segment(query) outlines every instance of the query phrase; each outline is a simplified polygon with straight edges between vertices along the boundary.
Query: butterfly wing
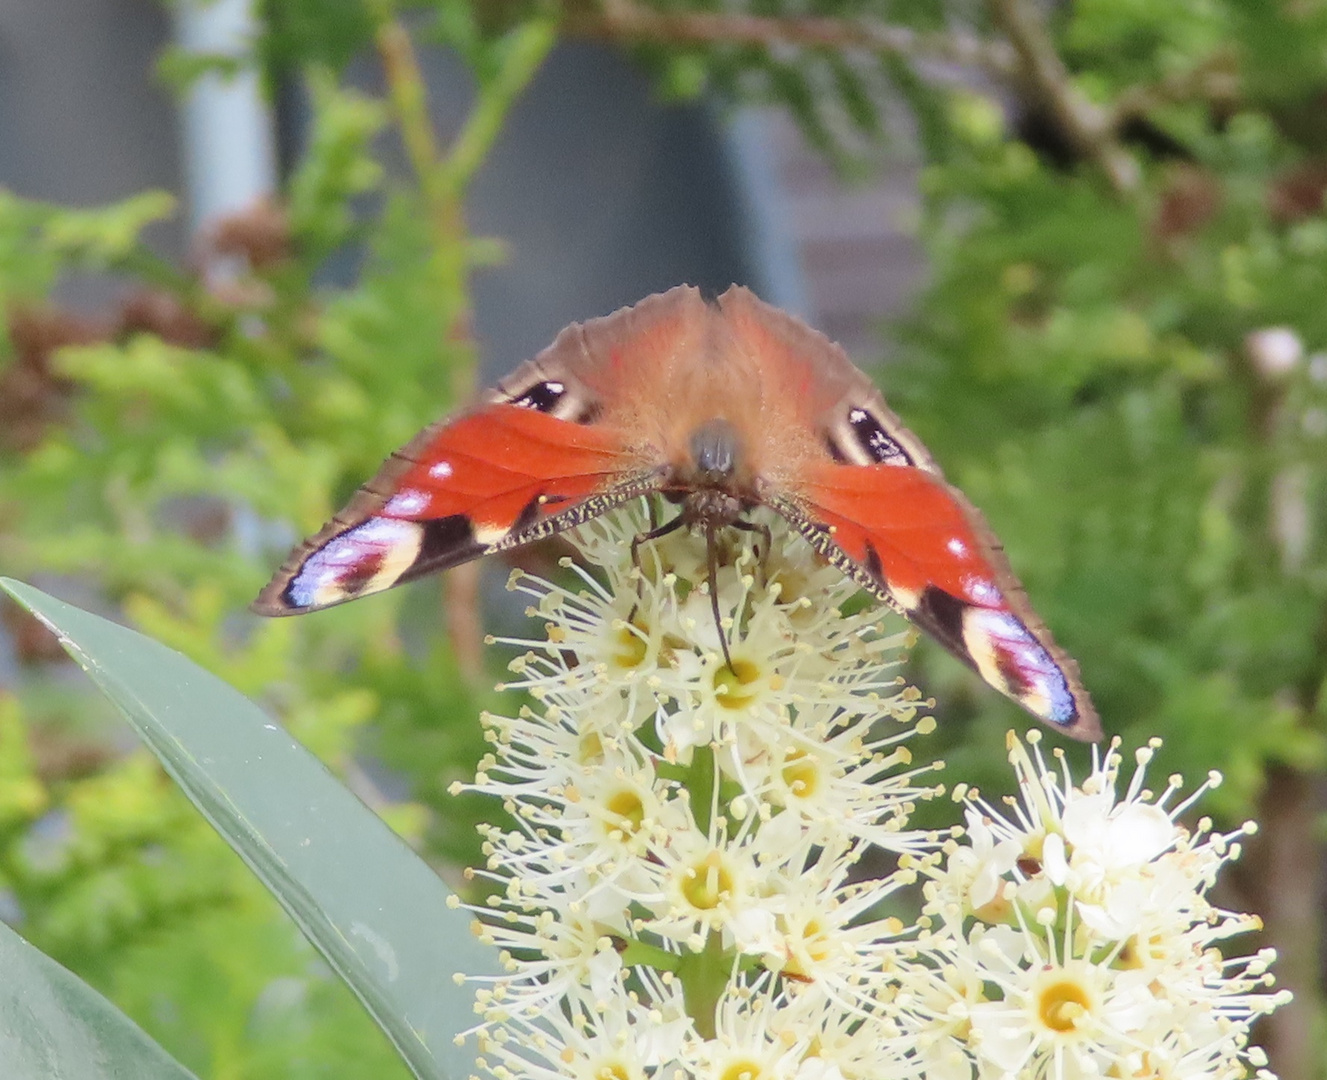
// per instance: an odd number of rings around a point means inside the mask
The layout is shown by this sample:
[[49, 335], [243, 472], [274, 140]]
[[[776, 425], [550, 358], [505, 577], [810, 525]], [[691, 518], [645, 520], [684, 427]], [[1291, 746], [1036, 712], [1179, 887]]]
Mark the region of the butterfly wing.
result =
[[329, 524], [294, 550], [252, 607], [261, 615], [297, 614], [348, 601], [490, 553], [545, 537], [573, 526], [655, 486], [650, 476], [625, 473], [621, 447], [608, 432], [501, 402], [430, 428], [392, 457]]
[[299, 614], [355, 599], [476, 558], [566, 530], [622, 502], [658, 489], [661, 465], [657, 445], [641, 435], [640, 402], [649, 398], [659, 371], [673, 358], [693, 352], [708, 309], [695, 290], [680, 287], [603, 318], [567, 327], [550, 346], [485, 394], [483, 404], [456, 418], [433, 425], [388, 459], [382, 468], [322, 530], [296, 548], [252, 606], [261, 615]]
[[[761, 426], [771, 440], [762, 446], [758, 430], [748, 434], [760, 457], [761, 498], [788, 519], [823, 555], [872, 593], [899, 611], [981, 675], [985, 681], [1050, 725], [1075, 738], [1093, 741], [1101, 736], [1100, 722], [1072, 659], [1059, 649], [1032, 609], [997, 540], [976, 509], [948, 483], [920, 440], [905, 428], [870, 381], [836, 344], [795, 318], [760, 301], [749, 292], [735, 287], [718, 300], [738, 352], [756, 358], [770, 398], [797, 412]], [[795, 443], [783, 437], [778, 428], [810, 432], [815, 437]]]
[[989, 683], [1040, 719], [1076, 739], [1095, 740], [1102, 736], [1098, 716], [1080, 679], [1075, 662], [1056, 646], [1044, 624], [1037, 618], [995, 538], [974, 507], [958, 492], [930, 471], [913, 466], [880, 464], [860, 466], [828, 462], [807, 469], [797, 499], [777, 498], [771, 501], [824, 555], [862, 585], [920, 627]]

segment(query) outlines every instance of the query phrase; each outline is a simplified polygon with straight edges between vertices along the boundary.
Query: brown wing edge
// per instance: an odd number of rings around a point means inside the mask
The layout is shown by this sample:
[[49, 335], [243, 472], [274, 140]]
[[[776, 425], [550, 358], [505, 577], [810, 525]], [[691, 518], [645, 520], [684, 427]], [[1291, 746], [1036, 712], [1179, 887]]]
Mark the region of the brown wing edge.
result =
[[560, 401], [546, 411], [560, 419], [583, 424], [595, 423], [605, 403], [600, 397], [603, 388], [602, 371], [611, 364], [614, 344], [631, 342], [658, 326], [680, 318], [701, 319], [707, 305], [696, 286], [679, 285], [608, 313], [569, 324], [546, 347], [507, 374], [481, 396], [482, 403], [516, 402], [533, 387], [551, 379], [565, 384], [565, 393]]

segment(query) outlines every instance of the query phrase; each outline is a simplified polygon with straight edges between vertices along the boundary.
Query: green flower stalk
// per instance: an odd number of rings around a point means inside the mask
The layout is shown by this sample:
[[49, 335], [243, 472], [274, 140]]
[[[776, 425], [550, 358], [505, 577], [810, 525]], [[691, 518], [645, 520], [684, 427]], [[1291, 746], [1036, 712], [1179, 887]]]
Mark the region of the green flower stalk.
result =
[[1117, 800], [1114, 746], [1081, 789], [1014, 741], [1010, 745], [1023, 799], [1009, 820], [962, 788], [968, 828], [939, 834], [909, 827], [917, 802], [942, 793], [930, 779], [942, 763], [914, 764], [907, 740], [934, 725], [897, 672], [909, 635], [883, 631], [878, 610], [853, 611], [854, 587], [770, 515], [771, 550], [757, 554], [743, 544], [721, 551], [717, 585], [722, 632], [714, 621], [703, 541], [682, 530], [642, 548], [639, 568], [630, 559], [631, 539], [648, 528], [644, 507], [593, 521], [572, 536], [582, 558], [575, 590], [514, 573], [509, 586], [528, 595], [545, 636], [506, 641], [521, 648], [511, 684], [534, 699], [514, 717], [484, 717], [492, 748], [471, 788], [500, 797], [513, 825], [486, 827], [483, 878], [493, 891], [475, 910], [479, 935], [502, 949], [507, 972], [479, 988], [481, 1063], [497, 1078], [796, 1080], [1239, 1077], [1263, 1062], [1247, 1044], [1249, 1023], [1285, 998], [1267, 991], [1267, 953], [1226, 963], [1211, 944], [1254, 923], [1211, 907], [1203, 897], [1221, 864], [1239, 852], [1233, 836], [1186, 833], [1176, 820], [1192, 799], [1167, 808], [1174, 786], [1153, 802], [1136, 781]]

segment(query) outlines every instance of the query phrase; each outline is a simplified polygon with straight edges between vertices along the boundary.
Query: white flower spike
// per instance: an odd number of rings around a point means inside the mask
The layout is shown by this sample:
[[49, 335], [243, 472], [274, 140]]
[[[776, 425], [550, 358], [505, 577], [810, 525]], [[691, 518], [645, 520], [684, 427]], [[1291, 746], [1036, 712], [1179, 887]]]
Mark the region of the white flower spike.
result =
[[[632, 565], [631, 540], [650, 526], [641, 509], [596, 519], [572, 536], [590, 570], [567, 563], [581, 584], [571, 589], [514, 573], [510, 587], [528, 596], [544, 636], [504, 641], [521, 650], [510, 685], [534, 699], [514, 717], [484, 717], [492, 748], [471, 788], [498, 796], [511, 820], [484, 830], [490, 896], [475, 911], [480, 934], [503, 950], [508, 970], [479, 991], [481, 1063], [499, 1080], [1087, 1080], [1236, 1080], [1265, 1064], [1247, 1039], [1251, 1022], [1287, 997], [1270, 991], [1269, 953], [1224, 961], [1214, 945], [1258, 922], [1212, 907], [1205, 894], [1247, 831], [1215, 835], [1205, 820], [1191, 834], [1178, 821], [1216, 776], [1182, 802], [1174, 779], [1156, 799], [1142, 788], [1149, 746], [1122, 793], [1116, 744], [1075, 787], [1062, 757], [1048, 769], [1037, 734], [1009, 744], [1020, 795], [999, 811], [974, 794], [964, 797], [967, 828], [937, 835], [909, 825], [917, 804], [941, 792], [926, 780], [941, 764], [914, 765], [908, 739], [934, 726], [896, 672], [908, 634], [885, 634], [875, 607], [853, 614], [854, 587], [773, 515], [757, 516], [770, 530], [770, 551], [720, 550], [716, 627], [703, 542], [683, 529], [641, 549], [641, 566]], [[925, 902], [915, 923], [902, 916], [922, 879]]]

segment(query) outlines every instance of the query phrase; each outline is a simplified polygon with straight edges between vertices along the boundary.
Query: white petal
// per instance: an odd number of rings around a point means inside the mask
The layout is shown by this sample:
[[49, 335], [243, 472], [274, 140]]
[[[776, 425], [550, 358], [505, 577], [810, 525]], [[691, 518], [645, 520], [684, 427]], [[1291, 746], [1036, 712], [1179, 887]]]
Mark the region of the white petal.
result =
[[730, 926], [735, 945], [743, 953], [766, 956], [778, 962], [780, 967], [786, 958], [786, 948], [782, 935], [778, 933], [777, 923], [774, 913], [767, 908], [752, 906], [737, 913], [731, 921]]
[[622, 968], [621, 957], [614, 948], [599, 950], [587, 965], [591, 988], [597, 997], [606, 998], [611, 994], [618, 981], [618, 976]]
[[1116, 867], [1136, 866], [1151, 861], [1169, 848], [1176, 839], [1177, 827], [1163, 809], [1151, 804], [1131, 803], [1120, 808], [1108, 823], [1105, 836], [1104, 860], [1107, 866]]
[[970, 1012], [972, 1028], [979, 1037], [975, 1049], [978, 1058], [987, 1061], [1004, 1070], [1013, 1070], [1023, 1062], [1034, 1039], [1031, 1027], [1003, 1002], [991, 1002], [974, 1005]]
[[1045, 838], [1042, 854], [1042, 863], [1044, 871], [1051, 882], [1057, 886], [1063, 886], [1067, 878], [1069, 869], [1066, 857], [1064, 840], [1062, 836], [1057, 833], [1051, 833]]
[[973, 1072], [973, 1063], [970, 1057], [955, 1040], [943, 1039], [926, 1048], [921, 1054], [922, 1076], [923, 1080], [972, 1080]]
[[1075, 908], [1082, 923], [1103, 939], [1118, 940], [1128, 936], [1126, 925], [1111, 915], [1102, 906], [1079, 902]]

